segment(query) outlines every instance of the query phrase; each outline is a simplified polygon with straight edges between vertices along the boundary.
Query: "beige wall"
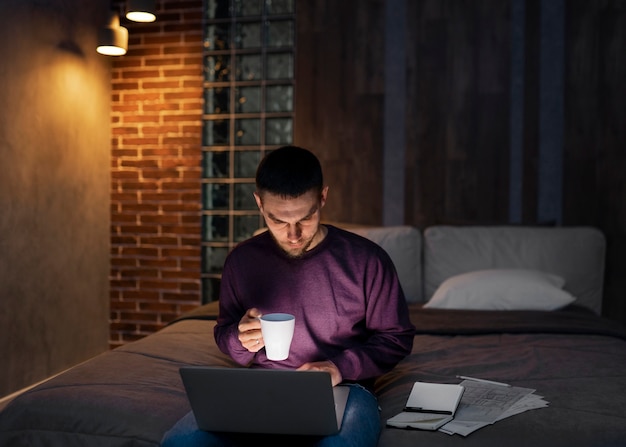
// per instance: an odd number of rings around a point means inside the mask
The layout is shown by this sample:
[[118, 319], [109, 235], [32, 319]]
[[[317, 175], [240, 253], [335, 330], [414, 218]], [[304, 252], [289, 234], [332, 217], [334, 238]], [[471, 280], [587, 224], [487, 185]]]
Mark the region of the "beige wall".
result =
[[9, 394], [108, 349], [108, 327], [110, 112], [110, 60], [95, 53], [97, 27], [103, 22], [110, 2], [102, 0], [85, 2], [58, 0], [3, 0], [0, 4], [0, 395]]

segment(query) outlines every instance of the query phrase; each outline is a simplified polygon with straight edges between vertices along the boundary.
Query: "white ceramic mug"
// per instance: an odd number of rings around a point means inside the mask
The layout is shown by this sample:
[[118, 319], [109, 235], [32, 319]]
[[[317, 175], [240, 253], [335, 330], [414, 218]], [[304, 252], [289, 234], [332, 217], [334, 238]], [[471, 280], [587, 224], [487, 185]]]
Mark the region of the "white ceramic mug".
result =
[[290, 347], [294, 332], [295, 324], [295, 316], [287, 313], [271, 313], [260, 316], [261, 327], [267, 358], [270, 360], [284, 360], [288, 358]]

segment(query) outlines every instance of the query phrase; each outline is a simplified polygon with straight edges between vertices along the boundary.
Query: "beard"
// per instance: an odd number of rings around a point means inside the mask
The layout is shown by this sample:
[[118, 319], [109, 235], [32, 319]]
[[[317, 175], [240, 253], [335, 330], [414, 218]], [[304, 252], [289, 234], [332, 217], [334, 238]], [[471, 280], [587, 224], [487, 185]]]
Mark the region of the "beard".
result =
[[301, 248], [297, 249], [297, 251], [291, 250], [287, 248], [277, 240], [275, 236], [270, 232], [272, 238], [276, 244], [281, 250], [284, 253], [291, 259], [298, 259], [302, 257], [309, 249], [315, 237], [315, 235], [308, 240]]

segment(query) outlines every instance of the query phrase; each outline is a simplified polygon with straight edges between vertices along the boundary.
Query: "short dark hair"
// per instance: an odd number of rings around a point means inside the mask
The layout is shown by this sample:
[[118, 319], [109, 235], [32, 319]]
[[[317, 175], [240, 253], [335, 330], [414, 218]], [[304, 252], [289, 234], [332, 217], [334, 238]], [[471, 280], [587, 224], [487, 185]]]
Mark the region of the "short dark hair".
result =
[[256, 172], [256, 187], [259, 194], [267, 192], [284, 197], [298, 197], [311, 190], [316, 190], [321, 193], [323, 186], [323, 177], [321, 165], [317, 157], [309, 150], [295, 146], [284, 146], [268, 153], [261, 161]]

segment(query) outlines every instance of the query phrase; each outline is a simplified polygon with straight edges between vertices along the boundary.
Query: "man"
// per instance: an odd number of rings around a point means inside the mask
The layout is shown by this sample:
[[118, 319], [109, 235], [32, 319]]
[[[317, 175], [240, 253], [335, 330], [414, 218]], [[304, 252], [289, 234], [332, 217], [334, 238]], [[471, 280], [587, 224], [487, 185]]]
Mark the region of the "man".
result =
[[[370, 389], [375, 378], [390, 370], [410, 352], [415, 331], [409, 320], [406, 303], [392, 262], [384, 250], [369, 240], [333, 226], [320, 224], [321, 212], [328, 197], [328, 186], [324, 186], [321, 166], [316, 156], [308, 150], [293, 146], [286, 146], [270, 152], [261, 162], [257, 170], [255, 200], [269, 230], [238, 245], [229, 255], [224, 264], [220, 297], [220, 311], [214, 333], [219, 348], [243, 366], [292, 369], [329, 371], [333, 385], [350, 384], [351, 388], [341, 430], [337, 435], [309, 440], [316, 446], [338, 446], [373, 447], [377, 444], [380, 428], [378, 404]], [[283, 361], [271, 361], [266, 356], [258, 317], [271, 311], [295, 314], [296, 327], [288, 358]], [[221, 437], [213, 445], [246, 444], [245, 437]]]

